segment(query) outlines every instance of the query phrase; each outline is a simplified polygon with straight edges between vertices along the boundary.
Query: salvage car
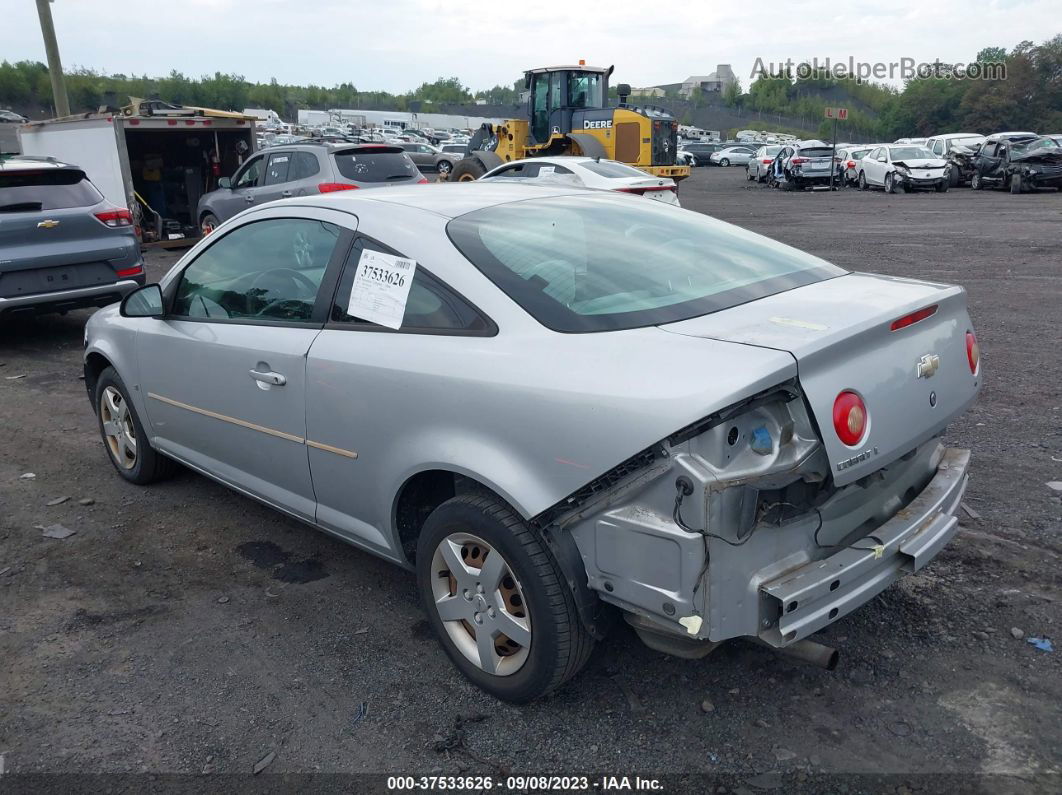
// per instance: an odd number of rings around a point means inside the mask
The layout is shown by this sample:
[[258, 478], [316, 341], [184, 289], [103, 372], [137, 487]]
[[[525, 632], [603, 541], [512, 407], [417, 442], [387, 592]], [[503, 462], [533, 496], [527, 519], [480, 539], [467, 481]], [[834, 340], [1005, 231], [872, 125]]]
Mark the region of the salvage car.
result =
[[79, 166], [41, 156], [0, 157], [0, 318], [19, 313], [66, 312], [73, 309], [111, 305], [146, 282], [143, 262], [130, 211], [107, 200]]
[[930, 189], [940, 192], [947, 192], [950, 182], [950, 168], [948, 162], [921, 146], [913, 145], [884, 145], [876, 148], [859, 161], [858, 185], [862, 191], [874, 187], [883, 187], [886, 193], [895, 193], [921, 189]]
[[855, 185], [858, 181], [858, 166], [860, 161], [876, 147], [872, 145], [848, 145], [837, 148], [835, 157], [837, 176], [837, 181], [844, 186]]
[[770, 169], [767, 183], [774, 187], [780, 187], [784, 190], [798, 190], [831, 185], [834, 149], [820, 141], [809, 141], [784, 146], [775, 157]]
[[709, 155], [709, 159], [712, 164], [723, 167], [727, 167], [731, 165], [747, 165], [749, 161], [755, 153], [755, 147], [745, 146], [729, 146]]
[[986, 142], [974, 162], [975, 171], [971, 185], [974, 189], [993, 188], [1009, 188], [1012, 193], [1018, 194], [1041, 188], [1062, 188], [1062, 149], [1054, 138], [1046, 136], [1016, 140], [1000, 139]]
[[837, 654], [807, 639], [934, 558], [958, 530], [955, 514], [966, 485], [969, 451], [946, 447], [943, 432], [974, 400], [983, 378], [963, 288], [846, 271], [826, 261], [702, 214], [604, 191], [492, 181], [315, 196], [250, 209], [199, 242], [160, 281], [93, 315], [86, 327], [85, 381], [107, 457], [124, 480], [144, 486], [170, 472], [176, 462], [414, 572], [428, 622], [455, 666], [471, 681], [498, 698], [519, 702], [546, 694], [576, 674], [619, 614], [653, 649], [701, 657], [726, 639], [748, 637], [830, 667]]
[[504, 180], [522, 184], [564, 183], [578, 186], [631, 194], [678, 206], [679, 202], [677, 182], [669, 178], [654, 176], [627, 164], [611, 160], [578, 156], [560, 156], [556, 157], [538, 157], [514, 161], [500, 165], [478, 179], [486, 181]]
[[758, 148], [746, 166], [746, 181], [752, 181], [763, 182], [766, 180], [775, 157], [781, 149], [781, 145], [766, 145]]
[[946, 159], [951, 167], [949, 173], [949, 187], [957, 187], [968, 183], [974, 172], [974, 157], [986, 140], [985, 136], [973, 133], [952, 133], [932, 137], [926, 140], [925, 147], [938, 157]]
[[249, 158], [232, 177], [219, 179], [217, 189], [203, 195], [198, 202], [197, 215], [201, 233], [207, 236], [222, 222], [251, 207], [285, 198], [359, 189], [391, 187], [412, 183], [428, 183], [426, 179], [401, 146], [337, 142], [304, 143], [280, 147], [272, 147]]

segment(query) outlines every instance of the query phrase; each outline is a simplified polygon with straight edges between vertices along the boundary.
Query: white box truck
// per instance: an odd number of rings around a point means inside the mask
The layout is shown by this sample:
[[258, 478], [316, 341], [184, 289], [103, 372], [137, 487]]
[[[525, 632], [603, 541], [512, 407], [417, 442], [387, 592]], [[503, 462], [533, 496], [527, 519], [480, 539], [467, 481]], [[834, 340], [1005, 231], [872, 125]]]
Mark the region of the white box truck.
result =
[[142, 104], [136, 116], [113, 113], [96, 113], [24, 124], [17, 131], [23, 154], [50, 157], [79, 166], [108, 200], [133, 212], [141, 242], [180, 246], [199, 236], [199, 225], [195, 213], [200, 196], [216, 187], [218, 177], [231, 176], [255, 148], [255, 119], [244, 115], [196, 108], [169, 109], [156, 115]]

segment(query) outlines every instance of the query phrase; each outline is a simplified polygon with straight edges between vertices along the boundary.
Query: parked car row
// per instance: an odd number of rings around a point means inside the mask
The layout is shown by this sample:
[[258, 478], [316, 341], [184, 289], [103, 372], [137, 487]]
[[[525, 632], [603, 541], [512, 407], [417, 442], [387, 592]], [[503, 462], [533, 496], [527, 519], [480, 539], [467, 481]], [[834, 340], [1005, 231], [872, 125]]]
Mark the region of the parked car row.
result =
[[746, 178], [789, 190], [829, 186], [857, 186], [861, 189], [879, 188], [891, 193], [921, 190], [945, 192], [950, 188], [968, 184], [974, 189], [1003, 188], [1019, 193], [1044, 188], [1062, 189], [1062, 135], [1040, 135], [1030, 132], [1002, 132], [987, 136], [971, 133], [952, 133], [924, 139], [902, 139], [890, 144], [840, 144], [835, 148], [820, 141], [809, 141], [783, 146], [760, 146], [746, 163]]

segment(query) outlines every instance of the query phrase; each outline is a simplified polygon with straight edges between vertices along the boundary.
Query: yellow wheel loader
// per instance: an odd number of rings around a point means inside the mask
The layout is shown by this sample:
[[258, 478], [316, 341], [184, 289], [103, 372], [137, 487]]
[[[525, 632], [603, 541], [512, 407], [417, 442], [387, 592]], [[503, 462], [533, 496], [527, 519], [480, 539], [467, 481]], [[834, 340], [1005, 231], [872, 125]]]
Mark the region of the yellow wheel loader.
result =
[[609, 80], [614, 68], [589, 67], [581, 63], [577, 66], [561, 66], [533, 69], [525, 72], [525, 86], [528, 90], [527, 118], [510, 119], [498, 125], [484, 124], [471, 138], [469, 154], [455, 165], [449, 177], [451, 181], [472, 181], [502, 163], [538, 156], [578, 155], [620, 161], [657, 176], [680, 180], [690, 176], [690, 167], [676, 164], [678, 122], [666, 109], [628, 104], [630, 87], [625, 84], [618, 85], [619, 107], [608, 107]]

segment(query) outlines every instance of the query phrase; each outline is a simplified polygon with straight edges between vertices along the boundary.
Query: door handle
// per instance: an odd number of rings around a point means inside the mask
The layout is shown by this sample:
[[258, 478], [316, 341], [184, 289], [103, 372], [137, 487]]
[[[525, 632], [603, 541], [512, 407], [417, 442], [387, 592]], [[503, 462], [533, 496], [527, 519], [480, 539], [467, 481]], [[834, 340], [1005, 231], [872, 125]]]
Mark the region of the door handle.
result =
[[281, 196], [286, 198], [292, 196], [292, 192], [290, 190], [286, 190], [281, 193]]
[[252, 369], [248, 372], [251, 378], [259, 382], [275, 386], [282, 386], [286, 384], [286, 377], [279, 373], [271, 371], [260, 371]]
[[247, 203], [251, 203], [254, 202], [254, 196], [249, 194], [246, 194], [244, 198]]

